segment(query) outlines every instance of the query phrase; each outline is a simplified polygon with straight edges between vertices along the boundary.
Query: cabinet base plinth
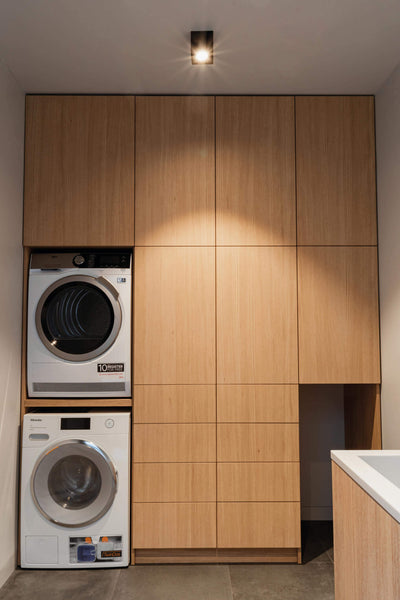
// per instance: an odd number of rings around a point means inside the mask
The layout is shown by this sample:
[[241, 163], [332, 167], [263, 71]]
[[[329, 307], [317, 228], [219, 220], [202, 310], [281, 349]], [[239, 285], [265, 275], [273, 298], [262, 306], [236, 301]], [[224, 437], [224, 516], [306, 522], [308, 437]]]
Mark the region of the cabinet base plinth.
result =
[[271, 549], [266, 549], [261, 549], [136, 549], [132, 551], [134, 558], [136, 564], [167, 564], [190, 563], [194, 564], [217, 563], [301, 563], [301, 549], [297, 548]]

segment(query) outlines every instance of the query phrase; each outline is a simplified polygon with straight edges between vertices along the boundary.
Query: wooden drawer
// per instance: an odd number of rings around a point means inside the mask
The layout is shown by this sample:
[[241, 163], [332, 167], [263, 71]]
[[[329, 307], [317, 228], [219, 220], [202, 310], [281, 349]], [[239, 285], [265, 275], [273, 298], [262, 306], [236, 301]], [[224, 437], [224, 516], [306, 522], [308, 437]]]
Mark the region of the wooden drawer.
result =
[[215, 402], [216, 390], [215, 385], [135, 385], [134, 390], [134, 423], [178, 423], [215, 422]]
[[218, 494], [217, 498], [219, 502], [260, 502], [271, 501], [275, 502], [292, 501], [300, 501], [300, 467], [299, 462], [293, 463], [222, 463], [217, 465]]
[[218, 547], [223, 548], [299, 548], [301, 544], [300, 523], [300, 502], [279, 502], [265, 503], [261, 502], [251, 503], [245, 502], [233, 503], [217, 503]]
[[206, 503], [133, 503], [132, 548], [216, 548], [216, 502]]
[[298, 422], [298, 385], [217, 385], [217, 418], [219, 422]]
[[217, 424], [217, 456], [219, 462], [286, 461], [299, 461], [299, 437], [297, 424]]
[[139, 424], [134, 426], [133, 449], [133, 459], [135, 463], [141, 462], [216, 462], [216, 434], [215, 425], [207, 424]]
[[214, 463], [142, 463], [133, 465], [133, 502], [211, 502], [216, 500], [216, 468]]

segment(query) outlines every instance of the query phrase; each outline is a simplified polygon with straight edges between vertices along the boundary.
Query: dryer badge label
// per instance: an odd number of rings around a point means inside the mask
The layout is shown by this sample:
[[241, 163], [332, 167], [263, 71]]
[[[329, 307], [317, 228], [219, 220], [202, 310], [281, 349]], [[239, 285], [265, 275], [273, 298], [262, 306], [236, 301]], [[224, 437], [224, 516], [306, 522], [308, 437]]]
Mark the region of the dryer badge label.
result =
[[98, 363], [97, 366], [97, 372], [100, 373], [119, 373], [124, 372], [124, 363]]

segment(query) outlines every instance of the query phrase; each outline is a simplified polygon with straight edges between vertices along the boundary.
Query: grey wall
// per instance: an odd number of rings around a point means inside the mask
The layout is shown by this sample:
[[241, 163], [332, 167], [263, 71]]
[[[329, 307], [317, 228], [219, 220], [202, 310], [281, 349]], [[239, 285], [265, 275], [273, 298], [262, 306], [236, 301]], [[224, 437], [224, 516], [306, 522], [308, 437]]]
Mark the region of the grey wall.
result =
[[22, 226], [23, 172], [24, 116], [24, 94], [4, 63], [0, 62], [0, 471], [1, 475], [0, 496], [0, 529], [1, 533], [0, 556], [0, 587], [15, 568], [16, 560], [18, 437], [20, 406], [20, 367], [21, 345], [22, 295]]
[[387, 449], [400, 448], [400, 64], [376, 95], [376, 136], [377, 158], [378, 209], [379, 258], [381, 337], [382, 381], [382, 421], [383, 447]]

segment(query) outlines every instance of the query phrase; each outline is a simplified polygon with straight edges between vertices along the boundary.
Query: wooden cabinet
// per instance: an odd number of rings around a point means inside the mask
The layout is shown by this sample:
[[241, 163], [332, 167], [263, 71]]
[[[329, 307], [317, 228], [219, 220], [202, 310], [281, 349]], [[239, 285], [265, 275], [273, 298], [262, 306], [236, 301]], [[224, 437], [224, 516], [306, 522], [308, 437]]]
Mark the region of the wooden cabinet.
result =
[[26, 102], [25, 190], [24, 219], [24, 245], [56, 247], [67, 246], [131, 246], [134, 242], [134, 98], [117, 96], [28, 96]]
[[377, 247], [305, 247], [298, 250], [299, 304], [299, 371], [300, 383], [380, 383], [379, 337], [378, 287], [377, 274]]
[[215, 383], [215, 252], [213, 248], [192, 247], [188, 248], [173, 247], [169, 248], [148, 247], [135, 249], [134, 361], [134, 372], [135, 384], [208, 384]]
[[298, 383], [297, 351], [296, 249], [287, 247], [217, 247], [217, 382], [230, 384], [241, 383], [251, 384], [274, 383]]
[[215, 167], [214, 98], [197, 96], [189, 97], [172, 96], [168, 97], [138, 97], [136, 101], [136, 181], [135, 195], [136, 244], [140, 246], [213, 245], [215, 241]]
[[328, 97], [296, 97], [297, 224], [299, 245], [373, 245], [377, 243], [375, 166], [374, 115], [374, 97], [347, 96], [343, 97], [334, 96]]
[[295, 170], [295, 148], [294, 101], [293, 97], [225, 97], [216, 98], [216, 198], [217, 216], [216, 227], [217, 245], [296, 245]]

